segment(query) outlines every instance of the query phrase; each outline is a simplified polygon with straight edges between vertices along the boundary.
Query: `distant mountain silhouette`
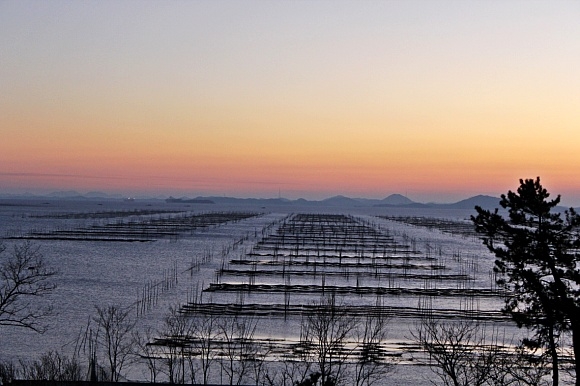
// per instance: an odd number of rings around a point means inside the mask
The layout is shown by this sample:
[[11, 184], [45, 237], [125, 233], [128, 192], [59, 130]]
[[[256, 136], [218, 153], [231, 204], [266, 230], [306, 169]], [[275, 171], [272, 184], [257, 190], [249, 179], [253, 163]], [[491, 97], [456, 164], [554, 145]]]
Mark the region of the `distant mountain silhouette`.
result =
[[400, 194], [392, 194], [380, 201], [385, 204], [396, 205], [408, 205], [416, 203], [405, 196], [404, 196]]
[[175, 198], [170, 196], [170, 197], [165, 200], [168, 203], [185, 203], [192, 204], [190, 203], [199, 204], [215, 204], [215, 202], [209, 199], [200, 198], [190, 199], [185, 197], [179, 198]]
[[476, 195], [478, 196], [471, 197], [467, 199], [462, 200], [453, 204], [448, 204], [449, 207], [455, 209], [472, 209], [476, 206], [480, 206], [484, 209], [491, 209], [500, 208], [499, 201], [500, 203], [500, 198], [486, 195]]
[[373, 205], [379, 207], [402, 206], [408, 206], [406, 207], [417, 205], [425, 205], [423, 204], [417, 203], [404, 196], [400, 194], [392, 194], [387, 197], [381, 200], [373, 200]]
[[319, 202], [324, 205], [335, 206], [353, 206], [360, 205], [360, 204], [357, 200], [344, 196], [340, 195], [336, 195], [338, 196], [330, 197]]
[[48, 197], [59, 198], [86, 198], [80, 193], [76, 191], [71, 190], [69, 191], [59, 191], [53, 192], [47, 195]]
[[[315, 207], [319, 206], [346, 207], [387, 207], [425, 209], [429, 208], [440, 209], [474, 209], [476, 205], [488, 210], [500, 208], [500, 198], [486, 195], [478, 195], [453, 203], [442, 204], [438, 203], [423, 203], [415, 202], [400, 194], [392, 194], [382, 199], [353, 198], [342, 195], [338, 195], [321, 200], [307, 200], [303, 198], [292, 200], [281, 198], [244, 198], [213, 196], [191, 198], [185, 197], [177, 198], [171, 197], [137, 197], [136, 199], [141, 200], [164, 201], [170, 203], [197, 204], [214, 204], [268, 206], [308, 206]], [[89, 192], [84, 194], [71, 190], [69, 191], [59, 191], [47, 194], [0, 194], [0, 198], [8, 199], [40, 199], [73, 200], [119, 200], [123, 197], [118, 194], [110, 194], [98, 191]], [[562, 211], [568, 207], [557, 206]]]
[[198, 200], [210, 200], [218, 204], [223, 204], [250, 205], [248, 204], [257, 205], [286, 205], [292, 202], [290, 200], [282, 198], [241, 198], [231, 197], [209, 196], [206, 197], [200, 196], [195, 198]]
[[500, 198], [483, 195], [479, 195], [454, 203], [445, 204], [437, 203], [422, 203], [414, 202], [406, 197], [401, 195], [391, 195], [375, 206], [384, 207], [418, 208], [419, 209], [424, 208], [447, 209], [473, 209], [477, 206], [480, 206], [485, 209], [491, 209], [499, 207]]

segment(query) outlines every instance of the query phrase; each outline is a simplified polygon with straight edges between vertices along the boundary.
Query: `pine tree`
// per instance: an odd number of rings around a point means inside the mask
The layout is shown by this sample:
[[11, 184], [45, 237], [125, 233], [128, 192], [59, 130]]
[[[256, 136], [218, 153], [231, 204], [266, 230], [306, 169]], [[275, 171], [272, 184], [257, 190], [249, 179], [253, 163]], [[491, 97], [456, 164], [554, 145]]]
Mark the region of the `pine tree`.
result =
[[542, 186], [539, 178], [520, 180], [520, 186], [516, 192], [509, 191], [506, 195], [501, 195], [500, 207], [508, 210], [507, 218], [496, 209], [492, 212], [476, 206], [477, 216], [471, 216], [477, 232], [483, 236], [483, 242], [496, 257], [494, 270], [499, 274], [498, 284], [504, 287], [509, 295], [506, 299], [504, 310], [514, 319], [518, 326], [528, 328], [534, 332], [534, 338], [523, 342], [529, 346], [546, 348], [552, 360], [553, 383], [558, 386], [559, 378], [558, 346], [560, 333], [571, 332], [576, 368], [576, 385], [580, 386], [580, 255], [580, 216], [571, 208], [562, 213], [556, 208], [560, 201], [560, 196], [552, 200], [548, 199], [550, 195]]

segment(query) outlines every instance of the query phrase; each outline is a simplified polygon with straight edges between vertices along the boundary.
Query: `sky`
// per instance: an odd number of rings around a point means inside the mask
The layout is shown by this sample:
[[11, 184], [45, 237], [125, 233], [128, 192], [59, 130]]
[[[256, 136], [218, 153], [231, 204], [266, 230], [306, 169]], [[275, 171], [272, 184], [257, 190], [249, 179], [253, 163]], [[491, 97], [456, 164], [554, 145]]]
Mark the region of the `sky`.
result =
[[564, 205], [580, 205], [580, 1], [338, 1], [152, 1], [58, 1], [0, 0], [0, 193], [48, 192], [57, 190], [98, 191], [137, 195], [276, 197], [320, 199], [340, 194], [355, 197], [382, 198], [397, 192], [419, 202], [453, 202], [478, 194], [500, 195], [519, 186], [519, 179], [539, 176], [551, 195], [561, 194]]

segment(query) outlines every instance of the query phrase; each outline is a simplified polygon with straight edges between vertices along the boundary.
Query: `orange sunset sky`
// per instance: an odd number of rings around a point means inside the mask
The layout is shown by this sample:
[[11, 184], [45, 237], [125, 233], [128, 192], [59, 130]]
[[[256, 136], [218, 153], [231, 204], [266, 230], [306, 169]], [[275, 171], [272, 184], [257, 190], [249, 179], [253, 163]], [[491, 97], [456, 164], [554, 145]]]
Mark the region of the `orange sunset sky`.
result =
[[64, 190], [117, 192], [128, 195], [220, 195], [250, 197], [324, 198], [338, 194], [379, 199], [393, 193], [405, 194], [415, 201], [452, 202], [478, 194], [498, 195], [518, 186], [518, 179], [540, 176], [549, 192], [562, 194], [564, 204], [580, 206], [580, 1], [143, 1], [42, 1], [2, 0], [0, 6], [0, 193], [46, 192]]

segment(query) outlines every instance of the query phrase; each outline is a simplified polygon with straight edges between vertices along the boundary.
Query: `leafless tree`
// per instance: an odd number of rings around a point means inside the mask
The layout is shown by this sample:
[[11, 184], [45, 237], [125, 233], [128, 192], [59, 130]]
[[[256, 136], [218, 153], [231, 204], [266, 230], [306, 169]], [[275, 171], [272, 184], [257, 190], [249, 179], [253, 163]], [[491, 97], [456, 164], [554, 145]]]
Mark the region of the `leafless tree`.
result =
[[214, 315], [199, 315], [192, 318], [190, 346], [192, 357], [190, 363], [192, 374], [197, 373], [196, 363], [198, 363], [201, 371], [202, 381], [204, 385], [208, 385], [210, 374], [210, 370], [216, 359], [217, 352], [216, 351], [220, 333], [219, 324], [219, 317]]
[[520, 346], [515, 349], [511, 348], [503, 342], [499, 342], [497, 330], [487, 328], [474, 321], [465, 321], [444, 322], [432, 319], [423, 319], [411, 334], [414, 339], [429, 356], [432, 369], [445, 386], [481, 386], [485, 385], [494, 386], [502, 386], [545, 385], [546, 379], [550, 372], [546, 355], [537, 355], [524, 346]]
[[490, 379], [488, 384], [492, 385], [527, 386], [546, 386], [554, 384], [551, 378], [551, 367], [552, 359], [550, 353], [543, 350], [533, 349], [522, 344], [513, 349], [498, 352], [495, 359], [495, 363], [490, 374]]
[[140, 362], [145, 364], [149, 372], [149, 380], [152, 384], [157, 382], [157, 377], [160, 372], [160, 362], [161, 358], [159, 358], [156, 348], [152, 343], [154, 340], [153, 332], [150, 328], [146, 328], [143, 334], [136, 330], [133, 335], [133, 339], [135, 343], [135, 347], [137, 350], [136, 354]]
[[223, 346], [221, 317], [212, 315], [196, 315], [192, 317], [181, 314], [178, 307], [172, 307], [165, 320], [164, 326], [160, 333], [161, 337], [155, 340], [154, 345], [159, 348], [163, 366], [162, 372], [166, 373], [170, 383], [184, 383], [188, 371], [192, 383], [202, 383], [206, 386], [210, 379], [210, 372]]
[[423, 319], [412, 334], [415, 340], [430, 357], [432, 369], [445, 386], [480, 386], [486, 384], [495, 365], [497, 350], [492, 346], [486, 345], [484, 332], [480, 324], [470, 321], [443, 322], [432, 319]]
[[377, 315], [367, 315], [360, 324], [356, 332], [358, 350], [354, 367], [354, 372], [353, 377], [355, 386], [370, 386], [383, 381], [386, 376], [393, 371], [394, 365], [384, 360], [381, 344], [385, 341], [387, 335], [388, 319], [383, 315]]
[[162, 361], [163, 367], [162, 371], [168, 376], [169, 383], [185, 383], [185, 359], [186, 357], [185, 350], [188, 345], [189, 337], [191, 333], [191, 328], [188, 319], [181, 315], [177, 307], [171, 307], [169, 313], [164, 320], [164, 325], [161, 334], [163, 338], [157, 340], [157, 344], [162, 348]]
[[268, 369], [268, 365], [267, 358], [271, 353], [273, 349], [272, 345], [268, 345], [266, 346], [262, 344], [259, 348], [260, 349], [256, 348], [252, 359], [250, 359], [251, 364], [251, 368], [253, 380], [255, 385], [267, 385], [265, 380]]
[[307, 316], [303, 324], [301, 334], [301, 340], [316, 366], [316, 371], [320, 373], [320, 381], [322, 385], [340, 384], [344, 379], [347, 359], [351, 352], [345, 346], [348, 340], [352, 338], [359, 320], [358, 316], [349, 314], [343, 306], [336, 304], [335, 295], [322, 296], [320, 301], [316, 303], [317, 311]]
[[36, 360], [30, 362], [22, 361], [20, 363], [21, 368], [20, 373], [22, 378], [28, 380], [51, 381], [81, 381], [83, 377], [83, 370], [79, 361], [74, 357], [70, 358], [55, 351], [49, 351]]
[[6, 385], [12, 382], [12, 380], [16, 379], [18, 375], [18, 371], [17, 367], [14, 362], [10, 360], [0, 361], [0, 382], [2, 385]]
[[294, 359], [289, 358], [281, 362], [274, 363], [273, 366], [268, 366], [263, 369], [261, 381], [260, 385], [275, 386], [294, 386], [308, 378], [308, 375], [312, 373], [313, 364], [304, 356]]
[[130, 309], [124, 309], [117, 305], [113, 305], [104, 308], [96, 307], [97, 314], [94, 320], [99, 330], [98, 338], [97, 342], [103, 351], [109, 366], [110, 378], [110, 382], [118, 382], [120, 378], [123, 367], [128, 357], [132, 354], [134, 346], [134, 342], [132, 338], [132, 334], [136, 321], [130, 315]]
[[50, 280], [56, 275], [56, 271], [47, 265], [38, 247], [29, 242], [19, 245], [15, 245], [11, 257], [4, 254], [6, 247], [0, 243], [0, 326], [13, 326], [27, 328], [39, 332], [44, 332], [47, 327], [43, 319], [52, 313], [52, 307], [48, 304], [39, 301], [40, 297], [50, 294], [57, 286]]
[[[259, 380], [255, 383], [263, 386], [295, 386], [307, 378], [312, 373], [314, 365], [311, 353], [308, 349], [310, 345], [303, 341], [293, 345], [292, 352], [284, 354], [280, 360], [275, 360], [267, 362], [264, 360], [260, 365], [260, 375]], [[276, 351], [274, 347], [270, 347], [263, 351], [261, 355], [265, 357]]]
[[220, 337], [222, 341], [222, 358], [221, 365], [228, 378], [229, 385], [240, 385], [243, 379], [248, 375], [251, 370], [252, 362], [256, 359], [257, 347], [254, 341], [254, 334], [257, 326], [257, 322], [254, 318], [239, 316], [223, 317], [219, 322]]

